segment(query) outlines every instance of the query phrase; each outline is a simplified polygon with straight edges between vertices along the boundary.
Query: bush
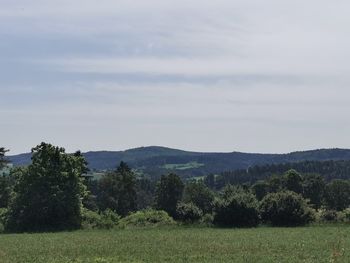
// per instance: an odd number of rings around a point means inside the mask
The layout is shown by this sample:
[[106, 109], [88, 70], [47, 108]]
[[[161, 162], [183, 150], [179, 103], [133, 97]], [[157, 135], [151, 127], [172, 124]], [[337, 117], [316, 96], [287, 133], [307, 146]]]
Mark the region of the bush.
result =
[[6, 208], [0, 208], [0, 223], [5, 224], [6, 219], [7, 217], [8, 209]]
[[201, 224], [205, 226], [212, 226], [214, 221], [214, 217], [213, 214], [207, 214], [203, 215], [203, 216], [200, 221], [200, 225]]
[[264, 222], [272, 224], [274, 226], [299, 226], [304, 225], [314, 220], [314, 212], [308, 205], [305, 199], [300, 195], [294, 192], [288, 191], [282, 191], [284, 192], [271, 193], [264, 197], [260, 205], [261, 216]]
[[4, 230], [4, 227], [6, 223], [8, 210], [5, 208], [0, 208], [0, 233], [4, 232], [5, 228]]
[[258, 225], [259, 223], [258, 202], [256, 198], [253, 194], [249, 192], [245, 192], [244, 190], [237, 188], [236, 190], [231, 192], [229, 196], [227, 195], [223, 198], [216, 201], [214, 205], [214, 224], [221, 226], [244, 227], [253, 227]]
[[177, 206], [177, 219], [185, 223], [193, 223], [197, 222], [202, 218], [203, 214], [202, 210], [192, 203], [179, 203]]
[[82, 227], [85, 229], [110, 229], [115, 227], [118, 225], [120, 218], [121, 217], [111, 210], [107, 210], [101, 213], [98, 213], [90, 210], [84, 209], [82, 216]]
[[204, 213], [211, 213], [213, 208], [212, 204], [214, 200], [214, 194], [202, 181], [192, 180], [186, 184], [183, 196], [183, 199], [182, 199], [184, 203], [192, 203], [198, 207]]
[[319, 221], [322, 222], [336, 222], [340, 219], [339, 216], [338, 212], [334, 210], [320, 210], [318, 213]]
[[155, 210], [151, 209], [145, 209], [147, 210], [143, 210], [135, 212], [124, 218], [120, 220], [120, 226], [125, 227], [140, 227], [157, 226], [161, 226], [172, 225], [176, 224], [174, 220], [164, 211]]
[[350, 208], [348, 208], [342, 211], [342, 213], [344, 218], [344, 222], [348, 222], [346, 223], [350, 222]]
[[342, 211], [330, 210], [322, 209], [317, 212], [317, 218], [319, 223], [346, 223], [350, 222], [350, 209], [346, 209]]

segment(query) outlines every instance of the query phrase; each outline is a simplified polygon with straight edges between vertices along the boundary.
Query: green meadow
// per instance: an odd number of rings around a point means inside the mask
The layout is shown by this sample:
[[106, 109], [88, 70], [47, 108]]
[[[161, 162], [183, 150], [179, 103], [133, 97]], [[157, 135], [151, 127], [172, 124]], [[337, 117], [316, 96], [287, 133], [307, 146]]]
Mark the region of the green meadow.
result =
[[27, 234], [0, 234], [0, 263], [14, 263], [89, 262], [237, 262], [350, 262], [350, 227], [343, 225], [329, 225], [294, 228], [280, 228], [262, 227], [250, 229], [228, 229], [189, 227], [151, 228], [140, 228], [103, 231], [99, 230], [53, 233]]

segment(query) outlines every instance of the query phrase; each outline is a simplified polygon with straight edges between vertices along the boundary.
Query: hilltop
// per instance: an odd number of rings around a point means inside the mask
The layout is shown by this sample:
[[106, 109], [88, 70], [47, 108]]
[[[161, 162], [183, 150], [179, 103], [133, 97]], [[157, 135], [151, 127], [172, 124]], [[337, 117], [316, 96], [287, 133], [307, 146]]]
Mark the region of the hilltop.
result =
[[[324, 149], [294, 152], [286, 154], [276, 154], [244, 153], [240, 152], [222, 153], [195, 152], [155, 146], [131, 149], [124, 151], [91, 151], [83, 154], [89, 163], [89, 168], [94, 171], [102, 171], [114, 169], [121, 161], [125, 161], [134, 169], [140, 173], [156, 176], [174, 171], [183, 176], [200, 176], [212, 173], [220, 173], [226, 171], [241, 169], [246, 169], [255, 165], [274, 164], [309, 161], [346, 160], [350, 160], [350, 149]], [[16, 167], [30, 164], [31, 153], [27, 153], [7, 157]]]

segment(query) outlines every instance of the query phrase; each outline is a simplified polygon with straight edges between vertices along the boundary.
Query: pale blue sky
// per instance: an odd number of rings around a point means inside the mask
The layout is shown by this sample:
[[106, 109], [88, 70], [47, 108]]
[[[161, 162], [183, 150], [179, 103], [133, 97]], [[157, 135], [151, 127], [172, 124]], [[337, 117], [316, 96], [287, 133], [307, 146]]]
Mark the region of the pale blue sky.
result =
[[120, 150], [138, 146], [159, 145], [191, 150], [206, 151], [287, 152], [297, 150], [331, 147], [350, 148], [350, 113], [350, 16], [350, 2], [343, 0], [334, 1], [324, 0], [220, 0], [214, 1], [186, 0], [73, 0], [0, 0], [0, 101], [1, 135], [0, 145], [11, 149], [12, 154], [28, 151], [43, 140], [65, 147], [69, 151], [80, 150]]

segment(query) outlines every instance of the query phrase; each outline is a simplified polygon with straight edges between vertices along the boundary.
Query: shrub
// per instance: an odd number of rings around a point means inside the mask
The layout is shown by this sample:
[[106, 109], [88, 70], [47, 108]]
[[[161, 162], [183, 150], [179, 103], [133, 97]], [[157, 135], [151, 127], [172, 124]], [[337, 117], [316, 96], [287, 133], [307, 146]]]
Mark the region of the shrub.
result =
[[8, 210], [5, 208], [0, 208], [0, 233], [4, 232], [5, 228], [4, 230], [4, 227], [6, 223], [7, 216]]
[[107, 210], [101, 213], [98, 213], [90, 210], [84, 209], [82, 216], [82, 227], [86, 229], [96, 229], [94, 228], [101, 229], [110, 229], [117, 226], [119, 222], [120, 218], [121, 217], [111, 210]]
[[330, 210], [324, 209], [322, 209], [317, 212], [317, 218], [319, 223], [346, 223], [350, 222], [350, 209], [346, 209], [342, 211]]
[[344, 218], [344, 222], [350, 222], [350, 208], [348, 208], [342, 211], [342, 213]]
[[214, 217], [213, 214], [206, 214], [204, 215], [203, 215], [200, 221], [200, 224], [207, 226], [212, 226], [214, 221]]
[[161, 226], [172, 225], [176, 224], [174, 220], [164, 211], [155, 210], [151, 209], [145, 209], [147, 210], [143, 210], [135, 212], [124, 218], [120, 220], [120, 226], [125, 227], [138, 227], [157, 226]]
[[282, 191], [284, 192], [271, 193], [264, 197], [260, 205], [261, 216], [264, 222], [270, 223], [274, 226], [299, 226], [304, 225], [314, 220], [314, 214], [313, 210], [309, 207], [305, 199], [300, 195], [294, 192], [288, 191]]
[[339, 215], [337, 211], [333, 210], [321, 210], [318, 212], [319, 216], [319, 221], [322, 222], [337, 222], [339, 219]]
[[183, 196], [183, 202], [186, 203], [192, 203], [205, 213], [211, 213], [212, 211], [212, 204], [214, 200], [214, 193], [201, 181], [192, 180], [186, 184]]
[[101, 220], [101, 216], [96, 212], [86, 209], [84, 209], [82, 213], [82, 228], [86, 229], [90, 229], [97, 228]]
[[7, 217], [8, 209], [6, 208], [0, 208], [0, 223], [5, 224], [6, 219]]
[[252, 227], [257, 226], [259, 222], [258, 203], [256, 198], [253, 194], [249, 192], [245, 192], [244, 190], [238, 188], [234, 191], [232, 191], [230, 195], [226, 194], [224, 198], [217, 200], [214, 205], [214, 212], [215, 210], [214, 219], [214, 224], [221, 226], [244, 227]]
[[192, 223], [197, 222], [200, 220], [203, 215], [203, 214], [202, 210], [192, 203], [179, 203], [177, 206], [177, 219], [185, 223]]

